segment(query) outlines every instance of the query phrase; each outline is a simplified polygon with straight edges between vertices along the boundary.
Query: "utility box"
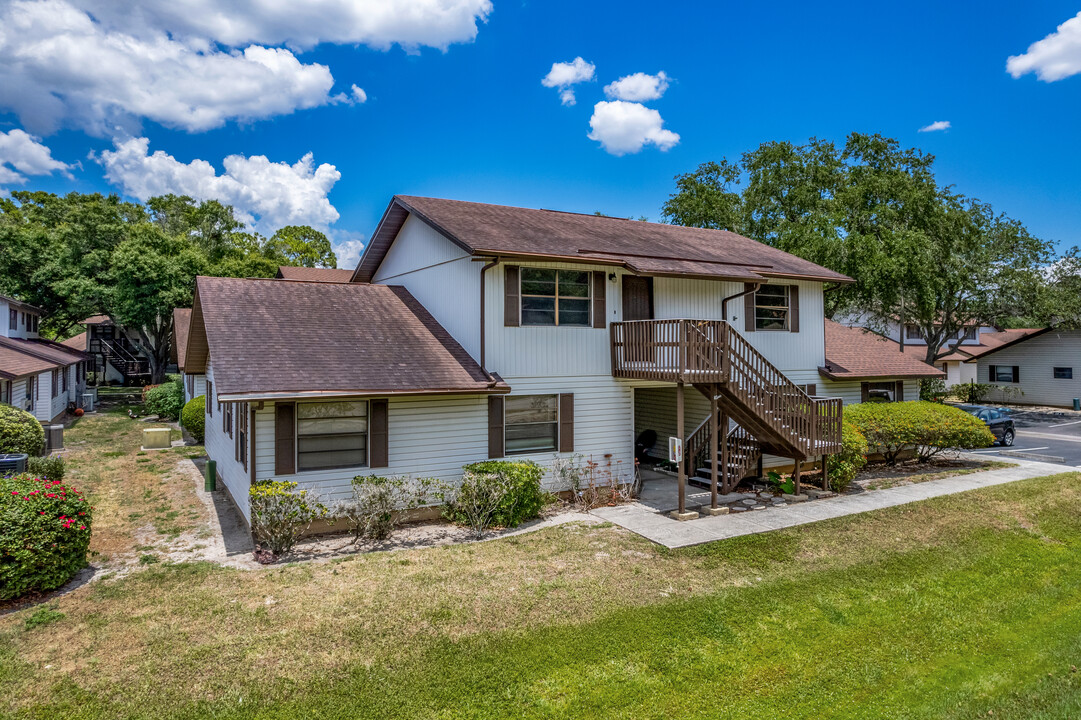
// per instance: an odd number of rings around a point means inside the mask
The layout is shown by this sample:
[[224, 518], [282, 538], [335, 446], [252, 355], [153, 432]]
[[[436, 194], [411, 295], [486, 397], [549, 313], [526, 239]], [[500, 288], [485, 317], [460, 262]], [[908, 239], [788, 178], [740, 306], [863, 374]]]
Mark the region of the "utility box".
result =
[[53, 425], [44, 425], [46, 444], [46, 452], [51, 453], [63, 448], [63, 443], [64, 425], [60, 424]]
[[158, 449], [167, 449], [171, 447], [171, 430], [168, 428], [148, 428], [143, 430], [143, 450]]

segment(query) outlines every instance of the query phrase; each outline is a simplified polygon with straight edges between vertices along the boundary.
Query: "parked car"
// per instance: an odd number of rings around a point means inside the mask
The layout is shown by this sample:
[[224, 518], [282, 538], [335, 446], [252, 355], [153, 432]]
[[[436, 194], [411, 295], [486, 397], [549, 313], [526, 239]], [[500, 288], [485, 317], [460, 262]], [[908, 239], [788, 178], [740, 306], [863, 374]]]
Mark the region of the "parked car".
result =
[[962, 405], [958, 407], [985, 422], [999, 443], [1004, 446], [1013, 446], [1016, 435], [1014, 421], [1000, 409], [974, 405]]

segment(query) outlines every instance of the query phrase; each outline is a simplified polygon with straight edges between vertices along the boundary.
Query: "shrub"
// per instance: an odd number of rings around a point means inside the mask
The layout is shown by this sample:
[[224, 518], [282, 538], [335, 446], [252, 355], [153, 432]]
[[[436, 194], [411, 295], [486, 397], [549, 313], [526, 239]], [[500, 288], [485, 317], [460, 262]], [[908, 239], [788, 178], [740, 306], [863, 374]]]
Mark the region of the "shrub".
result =
[[478, 537], [491, 525], [514, 527], [523, 521], [537, 516], [547, 500], [547, 494], [539, 487], [543, 472], [540, 465], [532, 461], [485, 461], [464, 466], [463, 480], [459, 487], [443, 491], [442, 498], [445, 503], [444, 516], [456, 523], [470, 526]]
[[65, 465], [63, 457], [59, 455], [44, 457], [31, 457], [28, 462], [27, 471], [36, 477], [59, 482], [63, 482], [65, 475]]
[[61, 587], [86, 565], [86, 557], [91, 535], [92, 508], [78, 491], [54, 480], [35, 477], [29, 473], [0, 479], [0, 600], [12, 599], [33, 591], [48, 591]]
[[606, 504], [632, 501], [637, 496], [641, 488], [641, 479], [636, 470], [628, 476], [622, 469], [622, 461], [616, 461], [614, 468], [610, 458], [603, 464], [593, 461], [592, 456], [587, 460], [580, 454], [574, 454], [568, 457], [557, 454], [552, 460], [553, 473], [561, 484], [570, 491], [573, 503], [581, 509], [587, 510]]
[[205, 431], [205, 404], [206, 398], [204, 394], [191, 400], [183, 406], [181, 417], [181, 424], [186, 431], [191, 435], [200, 443], [204, 443]]
[[355, 476], [352, 481], [352, 500], [341, 505], [334, 514], [347, 520], [355, 543], [364, 538], [383, 540], [388, 539], [400, 522], [404, 512], [414, 509], [425, 503], [428, 489], [433, 483], [429, 480], [413, 480], [406, 476], [388, 477], [370, 476]]
[[945, 449], [972, 449], [992, 446], [995, 438], [984, 422], [971, 414], [957, 408], [949, 406], [920, 403], [923, 407], [920, 414], [922, 432], [916, 447], [919, 461], [924, 462]]
[[147, 412], [166, 419], [176, 420], [180, 418], [182, 409], [184, 405], [183, 396], [184, 396], [183, 385], [179, 376], [171, 376], [167, 382], [157, 385], [147, 386], [143, 391], [143, 401]]
[[982, 384], [973, 382], [956, 384], [950, 388], [950, 392], [962, 403], [977, 404], [981, 403], [990, 393], [994, 386], [987, 384]]
[[280, 556], [292, 550], [303, 534], [315, 520], [326, 516], [328, 510], [313, 490], [297, 490], [297, 482], [267, 480], [257, 482], [251, 486], [249, 493], [251, 521], [251, 529], [258, 543], [265, 546], [276, 556]]
[[827, 464], [828, 483], [835, 492], [842, 492], [847, 489], [859, 471], [866, 463], [866, 455], [868, 451], [868, 441], [853, 422], [846, 420], [842, 422], [841, 451], [828, 457]]
[[29, 412], [7, 405], [0, 405], [0, 453], [25, 453], [31, 456], [36, 456], [40, 454], [44, 446], [45, 438], [44, 429], [39, 421]]
[[881, 453], [888, 464], [895, 464], [900, 454], [906, 451], [915, 451], [922, 462], [944, 449], [967, 449], [990, 446], [994, 438], [981, 420], [954, 407], [921, 401], [913, 402], [856, 405], [846, 409], [845, 416], [864, 436], [871, 451]]

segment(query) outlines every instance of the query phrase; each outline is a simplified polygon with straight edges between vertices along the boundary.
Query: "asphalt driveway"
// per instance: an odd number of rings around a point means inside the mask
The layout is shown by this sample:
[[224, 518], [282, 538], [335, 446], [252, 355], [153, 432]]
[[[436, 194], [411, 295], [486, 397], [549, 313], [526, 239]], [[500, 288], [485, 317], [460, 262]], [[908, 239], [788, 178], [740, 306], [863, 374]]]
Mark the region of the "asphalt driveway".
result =
[[1081, 467], [1081, 414], [1067, 411], [1060, 413], [1033, 411], [1014, 408], [1009, 410], [1009, 415], [1014, 419], [1017, 436], [1013, 447], [1007, 448], [998, 446], [973, 452], [978, 454], [1005, 459], [1015, 457], [1059, 464], [1071, 467]]

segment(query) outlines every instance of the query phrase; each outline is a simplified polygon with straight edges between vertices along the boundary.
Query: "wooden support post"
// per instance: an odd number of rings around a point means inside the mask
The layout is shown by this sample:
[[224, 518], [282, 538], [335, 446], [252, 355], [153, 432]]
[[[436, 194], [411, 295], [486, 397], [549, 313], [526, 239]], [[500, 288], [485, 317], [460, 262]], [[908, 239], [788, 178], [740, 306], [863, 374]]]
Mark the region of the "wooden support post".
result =
[[[676, 410], [677, 418], [677, 436], [682, 445], [685, 435], [684, 412], [684, 382], [677, 382], [677, 406]], [[685, 471], [686, 463], [686, 456], [677, 465], [678, 503], [678, 511], [681, 515], [686, 512], [685, 501], [685, 497], [686, 475]]]
[[711, 389], [711, 414], [710, 418], [711, 426], [710, 430], [711, 468], [711, 481], [710, 485], [711, 491], [711, 508], [717, 508], [718, 498], [718, 468], [719, 460], [718, 455], [720, 451], [718, 440], [719, 435], [718, 430], [719, 419], [718, 416], [718, 405], [716, 397], [716, 389]]
[[829, 489], [828, 470], [827, 467], [828, 455], [822, 455], [822, 491], [828, 491]]
[[794, 494], [798, 495], [801, 494], [801, 482], [800, 478], [802, 461], [798, 459], [794, 459], [794, 470], [793, 474], [794, 488]]
[[[722, 411], [720, 415], [720, 425], [722, 476], [723, 480], [722, 485], [723, 492], [726, 494], [733, 492], [733, 478], [731, 478], [729, 468], [729, 449], [727, 441], [729, 426], [728, 416], [726, 412]], [[737, 483], [739, 478], [734, 479]]]

